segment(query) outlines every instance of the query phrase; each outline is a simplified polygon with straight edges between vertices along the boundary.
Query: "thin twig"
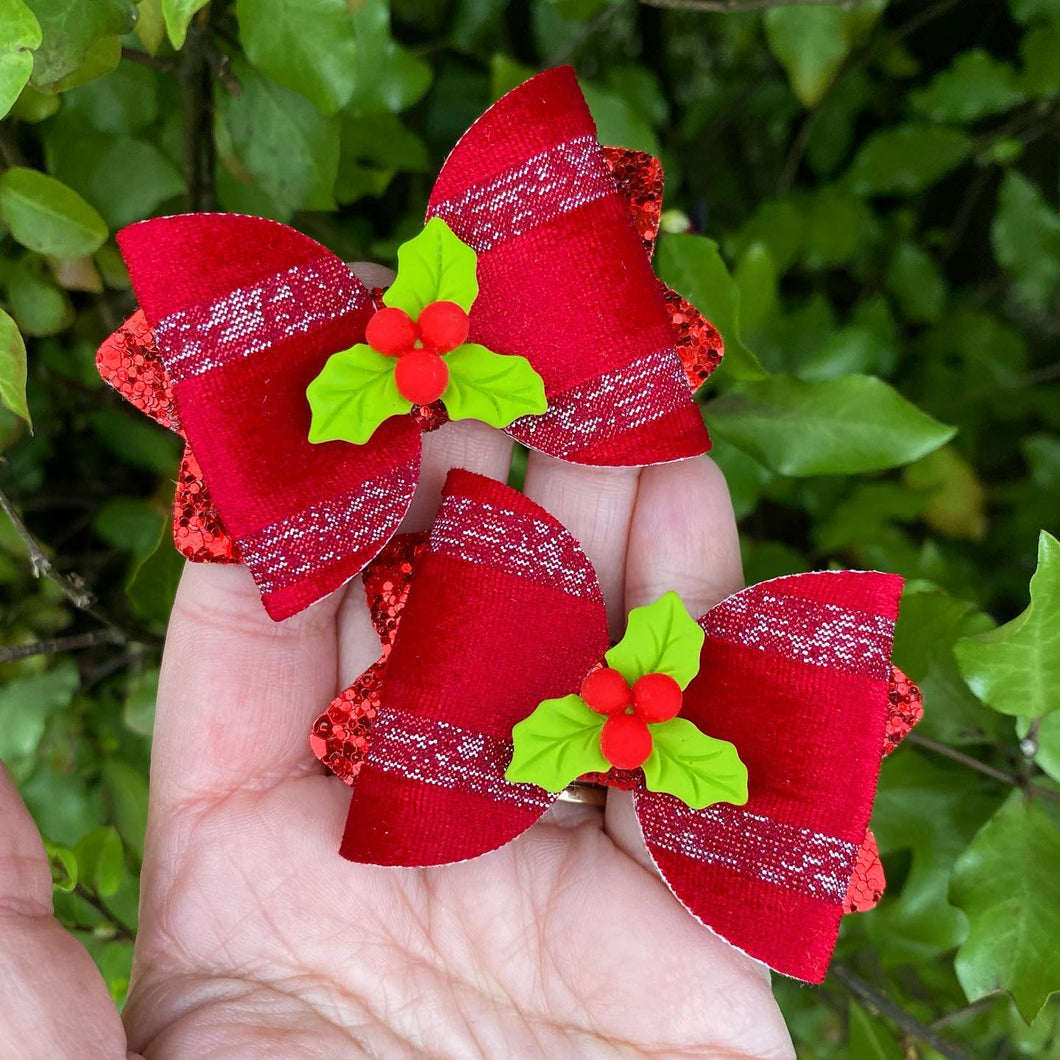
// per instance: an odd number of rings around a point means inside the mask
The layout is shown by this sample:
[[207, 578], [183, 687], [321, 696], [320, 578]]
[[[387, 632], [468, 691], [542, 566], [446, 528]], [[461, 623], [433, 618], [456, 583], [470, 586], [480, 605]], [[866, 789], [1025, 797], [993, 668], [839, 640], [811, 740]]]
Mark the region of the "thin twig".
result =
[[211, 209], [214, 204], [214, 149], [211, 69], [207, 29], [197, 18], [188, 28], [185, 44], [180, 54], [180, 70], [183, 135], [183, 173], [187, 189], [188, 209], [193, 212]]
[[1060, 803], [1060, 794], [1049, 789], [1031, 783], [1027, 780], [1002, 771], [956, 749], [914, 732], [910, 732], [906, 738], [909, 743], [948, 758], [1001, 783], [1018, 788], [1048, 801]]
[[856, 7], [865, 0], [639, 0], [643, 5], [663, 9], [694, 11], [713, 13], [734, 13], [759, 11], [772, 8], [796, 6], [831, 6], [846, 10]]
[[60, 587], [64, 594], [78, 610], [90, 612], [95, 602], [94, 596], [78, 575], [68, 576], [57, 571], [41, 546], [25, 525], [11, 502], [4, 492], [0, 489], [0, 507], [12, 522], [16, 532], [26, 546], [33, 572], [36, 577], [46, 577]]
[[969, 1060], [969, 1054], [956, 1045], [939, 1035], [929, 1026], [893, 1002], [880, 991], [842, 964], [836, 963], [831, 967], [830, 978], [836, 981], [873, 1012], [890, 1020], [908, 1034], [933, 1049], [948, 1060]]
[[115, 928], [115, 938], [135, 943], [136, 933], [132, 927], [126, 924], [112, 911], [107, 907], [101, 899], [78, 882], [74, 889], [74, 893], [93, 908], [109, 923]]
[[84, 633], [60, 637], [46, 638], [36, 642], [19, 645], [0, 646], [0, 663], [9, 663], [35, 656], [82, 649], [102, 644], [119, 645], [126, 643], [126, 638], [123, 632], [114, 628], [103, 628]]
[[177, 74], [179, 67], [178, 63], [173, 60], [154, 56], [134, 48], [122, 47], [121, 53], [123, 59], [154, 69], [171, 74]]

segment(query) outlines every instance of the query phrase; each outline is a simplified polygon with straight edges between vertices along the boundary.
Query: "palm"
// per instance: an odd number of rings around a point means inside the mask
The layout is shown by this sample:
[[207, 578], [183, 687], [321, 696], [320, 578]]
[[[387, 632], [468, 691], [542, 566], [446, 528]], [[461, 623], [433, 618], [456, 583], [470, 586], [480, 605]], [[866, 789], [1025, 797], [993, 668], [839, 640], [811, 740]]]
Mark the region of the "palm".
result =
[[[306, 732], [317, 711], [371, 661], [377, 650], [359, 591], [351, 588], [279, 627], [267, 621], [245, 570], [188, 568], [168, 635], [153, 753], [151, 805], [132, 990], [124, 1015], [130, 1049], [149, 1058], [356, 1056], [360, 1055], [527, 1056], [543, 1055], [791, 1056], [791, 1048], [764, 971], [691, 919], [645, 862], [626, 796], [609, 797], [607, 810], [561, 804], [516, 842], [479, 860], [432, 869], [395, 870], [351, 865], [335, 854], [349, 801], [348, 790], [307, 756]], [[703, 609], [740, 583], [734, 528], [721, 477], [702, 461], [616, 475], [566, 468], [532, 457], [525, 488], [578, 535], [594, 563], [618, 626], [624, 609], [677, 585], [691, 608]], [[52, 979], [82, 1002], [80, 1038], [109, 1043], [97, 1055], [120, 1056], [125, 1046], [98, 982], [86, 989], [85, 954], [74, 959], [53, 921], [46, 930], [35, 923], [11, 949], [16, 968], [20, 944], [30, 960], [67, 960]], [[435, 497], [444, 470], [453, 464], [503, 476], [509, 454], [496, 433], [449, 426], [428, 449], [418, 497]], [[40, 1017], [16, 1012], [35, 1028], [27, 1041], [43, 1042]], [[422, 524], [430, 515], [430, 500], [412, 519]], [[5, 882], [0, 847], [0, 899]]]

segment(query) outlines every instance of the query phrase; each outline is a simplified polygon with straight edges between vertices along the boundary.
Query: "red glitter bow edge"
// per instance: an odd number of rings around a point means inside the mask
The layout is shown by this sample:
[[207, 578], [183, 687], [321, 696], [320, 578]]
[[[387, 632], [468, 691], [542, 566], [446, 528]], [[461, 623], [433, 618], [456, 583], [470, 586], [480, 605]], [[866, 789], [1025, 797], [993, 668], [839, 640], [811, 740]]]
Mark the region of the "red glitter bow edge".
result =
[[[418, 473], [418, 431], [444, 422], [444, 412], [431, 408], [388, 421], [366, 447], [309, 446], [305, 387], [330, 353], [360, 340], [371, 306], [368, 293], [337, 258], [305, 236], [274, 222], [231, 215], [187, 215], [141, 222], [118, 235], [142, 309], [102, 346], [97, 361], [102, 376], [131, 402], [189, 440], [180, 474], [174, 524], [176, 545], [191, 560], [247, 563], [275, 620], [287, 617], [346, 582], [390, 538], [407, 507]], [[662, 178], [659, 162], [641, 153], [599, 148], [591, 118], [569, 67], [541, 74], [500, 100], [463, 138], [441, 171], [429, 213], [444, 216], [479, 253], [481, 297], [472, 316], [472, 337], [501, 352], [525, 354], [547, 381], [550, 411], [512, 424], [511, 434], [533, 447], [577, 463], [641, 465], [686, 457], [706, 450], [710, 443], [690, 394], [718, 364], [723, 350], [718, 332], [685, 301], [655, 280], [646, 261], [658, 229]], [[577, 283], [555, 283], [565, 261]]]
[[[697, 812], [668, 795], [646, 791], [635, 774], [607, 780], [633, 790], [645, 842], [665, 881], [691, 913], [733, 944], [787, 975], [815, 982], [824, 978], [843, 912], [872, 906], [883, 886], [878, 856], [867, 825], [882, 755], [919, 716], [918, 695], [890, 666], [891, 639], [902, 581], [894, 575], [847, 571], [814, 573], [777, 579], [732, 595], [699, 620], [706, 633], [700, 674], [687, 689], [682, 713], [710, 735], [735, 742], [750, 771], [750, 801], [742, 807], [719, 804]], [[555, 798], [540, 789], [503, 780], [511, 752], [510, 731], [541, 699], [572, 692], [607, 647], [606, 621], [594, 572], [575, 541], [549, 514], [511, 489], [467, 472], [451, 472], [429, 545], [415, 541], [415, 575], [410, 591], [411, 556], [380, 561], [365, 580], [371, 598], [386, 605], [388, 654], [320, 717], [312, 737], [315, 751], [354, 786], [342, 853], [351, 860], [384, 865], [428, 865], [463, 860], [499, 847], [532, 825]], [[360, 718], [360, 730], [354, 735], [348, 721]]]

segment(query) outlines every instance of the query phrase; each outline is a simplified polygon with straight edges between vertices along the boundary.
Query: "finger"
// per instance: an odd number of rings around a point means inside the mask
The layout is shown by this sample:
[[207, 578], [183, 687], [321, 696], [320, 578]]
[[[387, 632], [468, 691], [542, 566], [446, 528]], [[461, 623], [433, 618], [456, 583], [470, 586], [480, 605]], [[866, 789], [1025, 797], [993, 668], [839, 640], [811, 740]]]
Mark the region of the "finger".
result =
[[262, 607], [257, 590], [246, 567], [186, 564], [172, 612], [161, 671], [152, 754], [152, 797], [156, 807], [163, 810], [174, 803], [217, 799], [240, 787], [266, 787], [310, 766], [306, 738], [311, 721], [334, 693], [337, 659], [335, 617], [346, 590], [341, 590], [282, 623], [273, 622]]
[[[690, 613], [697, 618], [719, 601], [742, 587], [743, 580], [737, 529], [725, 478], [710, 458], [705, 456], [643, 470], [631, 523], [626, 568], [626, 607], [631, 608], [650, 603], [668, 590], [679, 593]], [[632, 793], [609, 789], [604, 826], [618, 847], [647, 867], [652, 867], [634, 812]]]
[[87, 951], [52, 917], [52, 891], [49, 867], [39, 833], [5, 768], [0, 764], [0, 997], [0, 1040], [5, 1056], [20, 1057], [126, 1057], [125, 1038], [121, 1023], [105, 985]]
[[590, 468], [564, 462], [540, 453], [530, 453], [523, 492], [541, 505], [565, 526], [579, 542], [597, 572], [607, 608], [612, 635], [619, 634], [624, 623], [625, 552], [638, 485], [639, 468]]

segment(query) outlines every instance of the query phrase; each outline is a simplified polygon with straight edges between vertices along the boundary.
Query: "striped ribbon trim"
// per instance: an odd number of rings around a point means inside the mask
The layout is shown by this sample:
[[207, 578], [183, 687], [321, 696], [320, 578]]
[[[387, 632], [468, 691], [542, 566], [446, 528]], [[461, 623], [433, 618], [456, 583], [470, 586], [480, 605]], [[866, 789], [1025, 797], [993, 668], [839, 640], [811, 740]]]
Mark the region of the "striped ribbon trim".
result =
[[525, 416], [515, 421], [508, 429], [517, 440], [530, 447], [563, 457], [592, 445], [603, 443], [688, 406], [688, 386], [684, 369], [675, 350], [670, 348], [651, 353], [589, 382], [550, 397], [547, 411], [541, 416]]
[[636, 798], [637, 813], [647, 845], [706, 864], [724, 865], [736, 873], [841, 905], [846, 895], [858, 845], [842, 839], [784, 823], [728, 805], [716, 805], [695, 811], [671, 796], [638, 792]]
[[371, 295], [344, 263], [330, 255], [308, 263], [294, 266], [248, 287], [239, 288], [214, 301], [175, 312], [159, 321], [154, 331], [167, 374], [174, 384], [222, 367], [265, 350], [297, 334], [307, 334], [334, 319], [363, 308]]
[[306, 508], [293, 516], [276, 522], [238, 541], [243, 559], [252, 572], [261, 592], [267, 594], [290, 586], [311, 572], [347, 557], [389, 536], [404, 514], [416, 484], [416, 465], [408, 464], [368, 480], [349, 492]]
[[573, 596], [603, 602], [595, 571], [579, 545], [566, 531], [527, 515], [462, 496], [450, 495], [443, 500], [430, 536], [430, 545], [432, 552], [516, 575], [538, 584], [550, 586]]
[[473, 185], [458, 196], [432, 205], [427, 214], [445, 219], [461, 239], [479, 253], [490, 250], [504, 242], [616, 191], [616, 185], [595, 137], [588, 135], [574, 138], [543, 151], [487, 181]]
[[472, 794], [542, 812], [552, 804], [555, 797], [534, 785], [509, 783], [503, 776], [512, 756], [512, 742], [406, 712], [381, 707], [373, 723], [366, 761], [375, 769], [432, 786]]

